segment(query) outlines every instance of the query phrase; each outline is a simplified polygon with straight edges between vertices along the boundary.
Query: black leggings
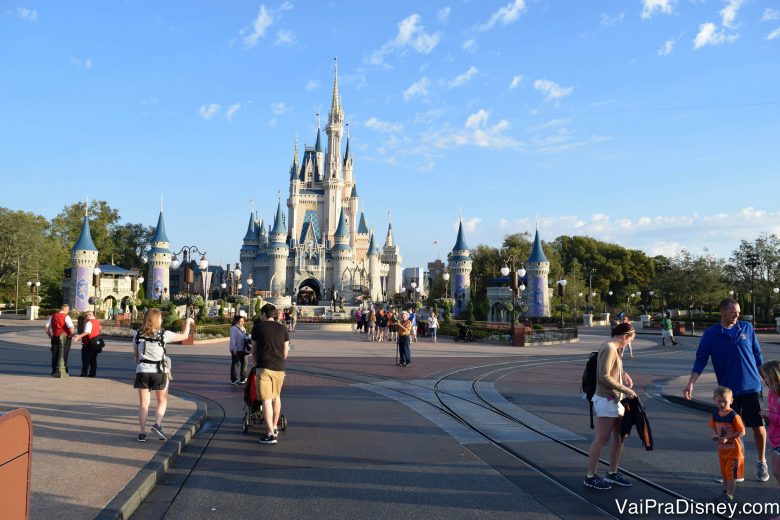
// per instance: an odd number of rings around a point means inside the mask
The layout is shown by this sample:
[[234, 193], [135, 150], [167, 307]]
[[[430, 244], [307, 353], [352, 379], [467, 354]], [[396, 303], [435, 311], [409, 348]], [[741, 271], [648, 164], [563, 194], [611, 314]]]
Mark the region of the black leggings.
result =
[[231, 365], [230, 378], [232, 383], [239, 380], [236, 376], [237, 369], [240, 364], [240, 380], [246, 379], [247, 369], [247, 352], [237, 352], [231, 351]]
[[94, 348], [82, 344], [81, 355], [82, 363], [81, 376], [96, 377], [97, 361], [98, 352]]

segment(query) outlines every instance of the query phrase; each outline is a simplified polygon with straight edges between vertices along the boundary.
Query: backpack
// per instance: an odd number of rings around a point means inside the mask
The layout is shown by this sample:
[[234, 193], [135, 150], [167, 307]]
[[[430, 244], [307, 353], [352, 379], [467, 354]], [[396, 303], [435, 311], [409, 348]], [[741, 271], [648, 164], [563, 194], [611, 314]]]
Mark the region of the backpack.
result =
[[582, 375], [581, 390], [583, 393], [583, 398], [588, 401], [590, 410], [590, 425], [591, 429], [594, 429], [593, 415], [593, 406], [591, 400], [596, 391], [597, 381], [598, 352], [591, 352], [586, 363], [585, 368]]

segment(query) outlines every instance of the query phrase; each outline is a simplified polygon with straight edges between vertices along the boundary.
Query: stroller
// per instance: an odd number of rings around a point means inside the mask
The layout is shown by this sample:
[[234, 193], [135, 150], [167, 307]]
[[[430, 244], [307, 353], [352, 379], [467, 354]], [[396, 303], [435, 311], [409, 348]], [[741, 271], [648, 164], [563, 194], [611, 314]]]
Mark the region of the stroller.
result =
[[[244, 434], [248, 433], [250, 425], [259, 426], [264, 423], [262, 405], [262, 401], [259, 399], [258, 392], [256, 368], [254, 366], [250, 371], [245, 385], [244, 394], [244, 415], [242, 423], [242, 430]], [[286, 431], [287, 427], [287, 422], [285, 417], [282, 413], [279, 418], [279, 422], [278, 427], [280, 431]]]
[[457, 332], [454, 336], [455, 342], [462, 341], [467, 342], [471, 342], [474, 338], [471, 329], [465, 325], [461, 323], [457, 323]]

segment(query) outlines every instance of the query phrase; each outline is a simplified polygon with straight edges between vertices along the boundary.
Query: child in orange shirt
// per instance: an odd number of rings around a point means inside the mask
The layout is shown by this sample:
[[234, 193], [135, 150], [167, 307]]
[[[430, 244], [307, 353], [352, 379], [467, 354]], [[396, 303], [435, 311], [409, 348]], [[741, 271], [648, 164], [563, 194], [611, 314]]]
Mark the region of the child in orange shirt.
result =
[[734, 500], [737, 479], [744, 478], [744, 450], [740, 437], [745, 434], [745, 428], [740, 417], [731, 407], [733, 400], [732, 392], [728, 387], [719, 386], [714, 391], [713, 397], [716, 408], [713, 412], [709, 422], [713, 432], [712, 440], [718, 442], [718, 451], [721, 474], [724, 483], [723, 500], [730, 502]]

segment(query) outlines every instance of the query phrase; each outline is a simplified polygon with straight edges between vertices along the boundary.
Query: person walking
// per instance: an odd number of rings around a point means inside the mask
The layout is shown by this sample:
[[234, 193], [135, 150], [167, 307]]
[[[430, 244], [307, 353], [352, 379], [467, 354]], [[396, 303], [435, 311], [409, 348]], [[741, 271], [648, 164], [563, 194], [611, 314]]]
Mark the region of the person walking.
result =
[[244, 317], [240, 315], [236, 315], [233, 319], [230, 329], [229, 348], [231, 356], [231, 363], [230, 376], [231, 384], [242, 384], [246, 383], [247, 373], [247, 356], [249, 353], [246, 349], [246, 344], [248, 337], [245, 327], [245, 321]]
[[[768, 427], [768, 438], [770, 442], [770, 452], [772, 463], [772, 472], [779, 485], [780, 483], [780, 361], [772, 360], [763, 364], [760, 370], [762, 378], [769, 389], [767, 410], [762, 413]], [[780, 520], [779, 516], [771, 520]]]
[[78, 334], [74, 335], [73, 339], [82, 343], [81, 351], [82, 367], [80, 377], [96, 377], [97, 363], [97, 357], [100, 351], [92, 342], [93, 339], [101, 335], [101, 325], [99, 320], [95, 319], [93, 311], [89, 310], [84, 313], [83, 322]]
[[661, 327], [662, 346], [665, 346], [665, 342], [667, 338], [670, 338], [673, 346], [677, 346], [678, 342], [675, 340], [673, 331], [672, 322], [668, 314], [664, 314], [664, 316], [660, 323]]
[[432, 310], [430, 315], [427, 321], [428, 327], [429, 332], [430, 330], [430, 335], [433, 343], [437, 343], [437, 331], [439, 324], [435, 311]]
[[411, 364], [410, 345], [410, 336], [412, 328], [412, 324], [408, 312], [404, 311], [401, 315], [401, 319], [397, 324], [398, 333], [399, 365], [404, 366]]
[[413, 307], [409, 314], [409, 319], [411, 323], [411, 329], [410, 336], [412, 341], [417, 342], [417, 318], [418, 316]]
[[[622, 453], [625, 439], [621, 435], [621, 422], [625, 411], [621, 401], [624, 397], [633, 398], [637, 395], [632, 388], [633, 382], [627, 373], [623, 372], [622, 352], [635, 336], [635, 331], [630, 323], [620, 323], [612, 329], [610, 340], [602, 344], [597, 354], [597, 383], [595, 392], [591, 400], [596, 418], [594, 439], [589, 449], [587, 474], [584, 482], [585, 486], [599, 490], [608, 490], [614, 485], [628, 487], [633, 484], [617, 472]], [[610, 453], [609, 469], [604, 478], [597, 476], [596, 470], [602, 451], [612, 437]]]
[[281, 392], [285, 376], [285, 362], [288, 356], [290, 348], [289, 334], [285, 326], [275, 321], [276, 309], [271, 303], [262, 306], [260, 318], [254, 322], [251, 335], [252, 343], [252, 355], [257, 374], [258, 395], [262, 401], [263, 415], [266, 428], [266, 433], [260, 437], [259, 442], [263, 444], [276, 444], [278, 435], [278, 424], [281, 413]]
[[718, 385], [730, 388], [733, 393], [733, 409], [742, 419], [746, 427], [752, 428], [757, 454], [756, 470], [757, 480], [764, 482], [770, 479], [765, 455], [766, 447], [766, 432], [761, 414], [762, 409], [760, 393], [762, 389], [759, 369], [764, 362], [760, 345], [752, 325], [748, 322], [738, 320], [741, 311], [739, 303], [729, 297], [720, 302], [720, 322], [705, 330], [697, 348], [696, 357], [688, 383], [683, 392], [684, 399], [692, 399], [694, 386], [711, 357]]
[[161, 440], [166, 440], [167, 436], [163, 428], [162, 423], [167, 407], [167, 401], [171, 367], [170, 359], [167, 355], [165, 345], [175, 342], [183, 341], [189, 337], [191, 327], [194, 323], [194, 319], [190, 317], [185, 319], [182, 332], [178, 333], [162, 329], [162, 317], [159, 309], [149, 309], [144, 316], [142, 327], [137, 332], [133, 339], [133, 349], [136, 368], [136, 374], [134, 386], [139, 391], [139, 424], [140, 430], [137, 436], [138, 442], [145, 442], [147, 438], [146, 423], [151, 397], [151, 392], [154, 391], [157, 404], [155, 421], [151, 428]]
[[397, 315], [395, 311], [391, 310], [388, 316], [388, 340], [391, 341], [397, 342]]
[[69, 315], [70, 308], [69, 304], [63, 304], [60, 310], [49, 318], [44, 326], [44, 330], [50, 339], [51, 347], [51, 356], [52, 376], [56, 372], [60, 349], [63, 349], [63, 356], [66, 373], [68, 373], [68, 358], [71, 346], [72, 339], [75, 329], [72, 321]]
[[744, 451], [741, 438], [745, 433], [745, 428], [740, 417], [731, 407], [733, 400], [732, 392], [728, 387], [718, 386], [713, 393], [714, 408], [709, 421], [709, 425], [712, 430], [712, 440], [717, 442], [717, 448], [721, 473], [721, 479], [724, 484], [721, 498], [724, 503], [733, 503], [738, 479], [744, 480]]
[[367, 340], [372, 342], [375, 340], [376, 330], [376, 314], [373, 308], [372, 308], [369, 313], [366, 321], [365, 326], [367, 330]]
[[356, 320], [356, 324], [355, 333], [362, 333], [363, 323], [363, 313], [362, 309], [358, 308], [356, 312], [355, 318]]

